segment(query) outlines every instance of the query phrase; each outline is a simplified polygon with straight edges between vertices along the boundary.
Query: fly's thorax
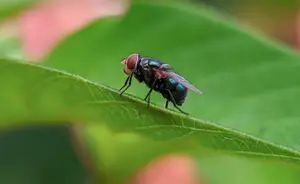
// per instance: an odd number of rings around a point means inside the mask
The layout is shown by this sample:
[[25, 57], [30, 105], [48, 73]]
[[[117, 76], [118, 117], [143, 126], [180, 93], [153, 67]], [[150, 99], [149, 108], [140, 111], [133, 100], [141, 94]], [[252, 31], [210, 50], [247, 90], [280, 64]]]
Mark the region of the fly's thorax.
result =
[[152, 68], [154, 68], [159, 69], [159, 68], [163, 63], [160, 61], [156, 59], [147, 57], [143, 57], [145, 58], [141, 58], [141, 62], [143, 67]]
[[162, 64], [160, 61], [156, 60], [150, 59], [148, 63], [149, 65], [149, 67], [154, 68], [159, 68]]
[[143, 75], [142, 75], [136, 71], [133, 73], [133, 74], [136, 79], [141, 83], [144, 82], [144, 78]]
[[144, 58], [143, 57], [137, 67], [137, 71], [139, 74], [139, 75], [143, 76], [143, 78], [146, 84], [151, 86], [151, 85], [153, 82], [155, 78], [153, 71], [151, 69], [148, 64], [148, 60]]
[[148, 69], [149, 67], [149, 59], [145, 58], [141, 58], [140, 62], [139, 62], [137, 67], [139, 68]]

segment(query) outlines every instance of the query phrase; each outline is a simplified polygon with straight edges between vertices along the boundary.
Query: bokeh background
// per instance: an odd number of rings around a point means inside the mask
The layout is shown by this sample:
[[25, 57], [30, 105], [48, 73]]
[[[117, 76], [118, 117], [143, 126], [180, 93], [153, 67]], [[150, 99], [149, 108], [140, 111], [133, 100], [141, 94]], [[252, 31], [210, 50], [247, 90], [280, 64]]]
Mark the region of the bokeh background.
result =
[[[30, 6], [22, 13], [17, 16], [11, 16], [6, 21], [1, 21], [1, 32], [3, 36], [6, 35], [6, 38], [18, 36], [21, 40], [22, 48], [22, 54], [26, 56], [31, 60], [38, 60], [42, 58], [63, 38], [88, 24], [92, 21], [96, 19], [114, 15], [119, 15], [125, 13], [130, 3], [130, 0], [65, 0], [59, 0], [47, 1], [38, 1], [37, 5]], [[222, 12], [229, 15], [237, 20], [244, 25], [260, 31], [269, 36], [273, 37], [295, 49], [300, 49], [299, 32], [299, 2], [296, 0], [250, 0], [184, 0], [180, 0], [196, 4], [205, 4]], [[51, 25], [57, 25], [57, 27], [51, 27]], [[9, 54], [13, 55], [12, 50]], [[1, 36], [2, 40], [5, 38]]]
[[[85, 166], [83, 162], [77, 142], [74, 138], [72, 130], [68, 127], [33, 127], [11, 132], [5, 132], [0, 134], [0, 183], [11, 184], [51, 184], [55, 183], [74, 184], [82, 184], [89, 182], [89, 175], [85, 170]], [[51, 1], [39, 1], [36, 5], [31, 5], [19, 14], [10, 16], [4, 21], [0, 22], [0, 54], [14, 58], [25, 58], [33, 62], [39, 62], [62, 40], [67, 36], [80, 29], [98, 18], [125, 13], [131, 1], [127, 0], [53, 0]], [[299, 2], [295, 0], [250, 0], [185, 0], [191, 3], [198, 4], [205, 4], [220, 11], [226, 15], [231, 16], [245, 26], [258, 31], [296, 50], [300, 49], [300, 11]], [[243, 161], [232, 164], [238, 166], [243, 164]], [[271, 171], [273, 166], [267, 166]], [[290, 180], [297, 180], [290, 177]], [[224, 170], [229, 169], [224, 167]]]

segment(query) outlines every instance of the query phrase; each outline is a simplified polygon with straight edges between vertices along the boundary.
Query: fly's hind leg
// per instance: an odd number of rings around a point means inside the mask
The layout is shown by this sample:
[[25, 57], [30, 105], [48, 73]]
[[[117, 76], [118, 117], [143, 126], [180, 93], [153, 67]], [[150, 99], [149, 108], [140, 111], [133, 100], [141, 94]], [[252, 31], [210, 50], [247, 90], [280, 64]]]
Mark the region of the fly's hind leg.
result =
[[172, 102], [175, 108], [177, 109], [182, 113], [188, 115], [188, 113], [187, 113], [182, 110], [176, 105], [176, 101], [175, 101], [174, 97], [169, 89], [166, 89], [168, 92]]

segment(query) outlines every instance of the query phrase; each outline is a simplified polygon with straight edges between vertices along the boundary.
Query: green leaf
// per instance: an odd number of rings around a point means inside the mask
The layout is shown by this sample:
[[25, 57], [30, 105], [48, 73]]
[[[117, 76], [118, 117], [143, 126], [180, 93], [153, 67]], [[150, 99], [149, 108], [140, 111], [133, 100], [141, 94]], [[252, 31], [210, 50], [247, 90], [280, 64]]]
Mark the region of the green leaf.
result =
[[[100, 20], [66, 40], [59, 46], [54, 51], [45, 62], [45, 65], [61, 69], [78, 74], [88, 79], [106, 84], [115, 88], [120, 88], [123, 84], [126, 77], [122, 70], [121, 60], [133, 52], [139, 52], [143, 55], [152, 56], [168, 63], [200, 89], [204, 91], [203, 96], [190, 92], [188, 98], [183, 106], [184, 111], [191, 112], [191, 116], [238, 130], [296, 150], [300, 150], [299, 132], [300, 124], [298, 123], [300, 116], [298, 112], [300, 96], [300, 73], [298, 72], [300, 68], [299, 55], [286, 48], [268, 40], [255, 33], [251, 32], [231, 21], [220, 19], [219, 15], [205, 8], [196, 8], [183, 4], [158, 5], [154, 4], [135, 3], [124, 19], [119, 18]], [[134, 80], [132, 86], [127, 92], [143, 98], [149, 90], [144, 84], [140, 84]], [[154, 94], [153, 102], [162, 106], [164, 101], [159, 94]]]
[[[245, 156], [251, 158], [262, 158], [272, 161], [281, 161], [299, 165], [299, 153], [295, 152], [237, 132], [179, 114], [175, 112], [171, 112], [159, 107], [147, 108], [143, 101], [126, 96], [121, 97], [117, 92], [107, 87], [90, 82], [78, 76], [28, 63], [0, 59], [0, 83], [3, 87], [0, 93], [0, 103], [5, 105], [0, 106], [0, 128], [5, 129], [33, 125], [60, 123], [67, 121], [71, 123], [80, 123], [97, 136], [89, 137], [103, 144], [93, 144], [91, 148], [101, 151], [100, 158], [104, 159], [99, 161], [104, 164], [102, 168], [107, 180], [115, 182], [126, 178], [149, 160], [167, 152], [184, 152], [199, 155], [211, 150], [216, 153], [232, 154]], [[95, 159], [94, 163], [100, 163]], [[146, 145], [148, 147], [141, 150]], [[124, 167], [119, 167], [120, 163]], [[124, 160], [120, 158], [129, 158]]]
[[[61, 69], [69, 72], [78, 74], [90, 80], [100, 82], [115, 88], [120, 88], [126, 78], [122, 70], [121, 60], [133, 52], [138, 52], [143, 55], [152, 56], [168, 63], [191, 82], [204, 91], [204, 95], [200, 96], [190, 91], [187, 101], [183, 106], [184, 111], [190, 112], [192, 117], [210, 122], [204, 125], [213, 126], [217, 124], [226, 127], [230, 127], [229, 132], [234, 133], [232, 129], [264, 139], [273, 143], [280, 147], [285, 146], [299, 154], [300, 147], [299, 130], [299, 106], [300, 90], [299, 55], [293, 52], [287, 48], [265, 38], [258, 34], [238, 25], [234, 21], [221, 19], [221, 15], [204, 7], [195, 7], [181, 3], [171, 3], [167, 5], [150, 3], [134, 3], [126, 16], [99, 20], [65, 40], [61, 45], [57, 47], [45, 62], [45, 65]], [[144, 140], [131, 147], [121, 141], [110, 146], [104, 143], [100, 150], [96, 146], [100, 142], [111, 139], [103, 139], [97, 132], [106, 128], [101, 127], [94, 128], [94, 133], [90, 131], [91, 127], [87, 126], [83, 131], [89, 141], [90, 149], [94, 151], [94, 158], [105, 165], [112, 162], [111, 173], [125, 173], [128, 169], [122, 169], [122, 166], [132, 168], [142, 157], [149, 161], [151, 155], [158, 155], [164, 151]], [[192, 149], [212, 148], [215, 152], [220, 149], [224, 151], [235, 152], [256, 156], [266, 155], [255, 142], [247, 142], [248, 139], [225, 136], [218, 130], [215, 134], [218, 138], [211, 135], [216, 131], [206, 127], [195, 128], [196, 133], [186, 137], [182, 140], [201, 143]], [[184, 134], [177, 134], [177, 126], [170, 126], [165, 124], [175, 124], [176, 118], [161, 120], [157, 120], [158, 114], [152, 114], [152, 109], [140, 109], [150, 119], [138, 120], [146, 126], [141, 134], [156, 138], [155, 133], [160, 135], [159, 139], [171, 140]], [[141, 98], [145, 96], [148, 90], [146, 86], [133, 80], [133, 85], [127, 92]], [[121, 126], [138, 129], [137, 124], [133, 126], [131, 118], [138, 116], [134, 110], [128, 110], [129, 117], [124, 118]], [[164, 101], [159, 94], [154, 94], [151, 98], [154, 104], [163, 107]], [[146, 144], [148, 149], [140, 153], [131, 153], [137, 145], [144, 148]], [[178, 127], [178, 131], [188, 131], [182, 128], [194, 125], [185, 122]], [[107, 155], [114, 153], [121, 153], [110, 157], [100, 156], [103, 149], [107, 150]], [[273, 183], [270, 178], [259, 183]], [[262, 169], [256, 169], [257, 173], [264, 171], [266, 167], [259, 167]], [[113, 111], [115, 120], [111, 122], [117, 121], [117, 112]], [[132, 163], [125, 163], [120, 160], [130, 160]], [[277, 154], [271, 150], [268, 156]], [[278, 177], [283, 177], [278, 169]], [[220, 165], [213, 164], [216, 169]], [[243, 172], [241, 167], [238, 171]], [[216, 173], [221, 175], [222, 171]], [[237, 139], [242, 141], [237, 143]], [[232, 165], [227, 165], [228, 169]]]
[[29, 6], [29, 5], [34, 3], [38, 1], [36, 0], [4, 0], [0, 0], [0, 21], [2, 17], [3, 18], [6, 18], [4, 17], [12, 15], [16, 13], [17, 13], [23, 9]]

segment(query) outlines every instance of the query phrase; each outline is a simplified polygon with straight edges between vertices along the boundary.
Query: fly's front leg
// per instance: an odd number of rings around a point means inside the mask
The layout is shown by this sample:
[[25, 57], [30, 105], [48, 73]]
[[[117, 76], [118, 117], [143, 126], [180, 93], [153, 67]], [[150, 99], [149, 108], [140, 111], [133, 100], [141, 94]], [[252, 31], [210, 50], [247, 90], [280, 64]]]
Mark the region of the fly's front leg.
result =
[[[132, 73], [126, 80], [124, 85], [119, 91], [127, 85], [127, 86], [120, 94], [121, 97], [122, 95], [131, 85], [131, 83], [133, 75]], [[128, 81], [128, 86], [127, 84]]]
[[118, 90], [120, 91], [127, 85], [129, 80], [130, 76], [128, 76], [127, 79], [126, 78], [124, 85]]

